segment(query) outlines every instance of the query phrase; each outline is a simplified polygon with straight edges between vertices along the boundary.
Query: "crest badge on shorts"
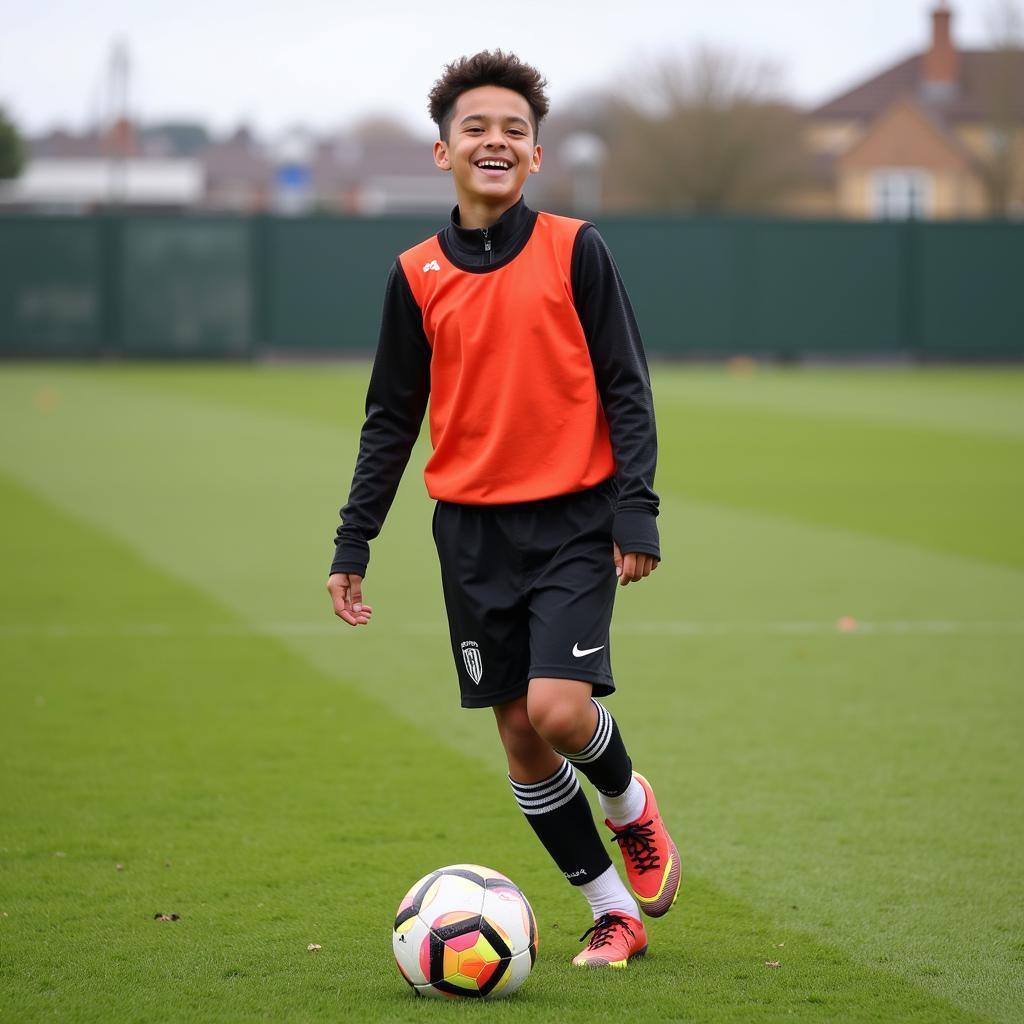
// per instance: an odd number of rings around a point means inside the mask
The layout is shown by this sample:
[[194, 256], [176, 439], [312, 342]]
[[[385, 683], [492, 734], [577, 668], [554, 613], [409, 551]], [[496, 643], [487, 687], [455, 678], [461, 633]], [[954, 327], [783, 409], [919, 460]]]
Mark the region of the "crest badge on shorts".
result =
[[479, 646], [476, 642], [470, 641], [466, 641], [461, 644], [462, 655], [467, 672], [475, 684], [479, 685], [482, 677], [482, 661]]

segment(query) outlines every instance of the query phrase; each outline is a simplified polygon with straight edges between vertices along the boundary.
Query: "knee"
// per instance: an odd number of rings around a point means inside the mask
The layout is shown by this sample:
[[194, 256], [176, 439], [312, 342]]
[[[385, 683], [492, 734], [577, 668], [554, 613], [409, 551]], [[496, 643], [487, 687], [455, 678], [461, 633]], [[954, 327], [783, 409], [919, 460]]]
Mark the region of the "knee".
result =
[[[576, 702], [552, 692], [540, 691], [536, 693], [531, 689], [527, 705], [527, 712], [532, 728], [556, 749], [575, 751], [581, 728], [581, 720], [583, 713]], [[585, 705], [589, 706], [589, 698]]]
[[524, 700], [503, 710], [501, 714], [496, 715], [498, 731], [503, 746], [511, 761], [528, 762], [532, 760], [539, 749], [547, 749], [547, 744], [538, 734], [531, 721]]

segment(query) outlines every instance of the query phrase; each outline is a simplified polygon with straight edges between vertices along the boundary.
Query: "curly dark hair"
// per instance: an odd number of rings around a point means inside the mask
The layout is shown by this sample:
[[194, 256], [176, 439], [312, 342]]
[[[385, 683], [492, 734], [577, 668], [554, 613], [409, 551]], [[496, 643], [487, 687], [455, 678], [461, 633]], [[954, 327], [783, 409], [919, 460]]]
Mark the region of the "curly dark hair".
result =
[[531, 109], [531, 118], [535, 142], [538, 136], [540, 121], [548, 114], [549, 102], [544, 90], [547, 82], [535, 68], [521, 61], [517, 55], [498, 49], [492, 52], [485, 50], [471, 56], [464, 56], [445, 66], [443, 75], [435, 83], [429, 95], [428, 109], [431, 118], [438, 126], [440, 137], [445, 142], [449, 141], [452, 118], [456, 101], [463, 92], [482, 86], [492, 85], [510, 89], [519, 93], [526, 99]]

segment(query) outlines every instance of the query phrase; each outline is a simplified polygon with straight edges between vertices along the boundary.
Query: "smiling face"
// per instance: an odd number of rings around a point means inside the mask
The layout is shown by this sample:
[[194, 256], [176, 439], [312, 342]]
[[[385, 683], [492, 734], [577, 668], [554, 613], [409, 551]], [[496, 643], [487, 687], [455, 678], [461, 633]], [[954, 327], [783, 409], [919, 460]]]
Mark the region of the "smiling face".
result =
[[530, 106], [524, 96], [512, 90], [496, 86], [483, 86], [463, 92], [456, 101], [448, 133], [448, 141], [440, 140], [434, 144], [434, 160], [440, 169], [452, 172], [463, 225], [468, 227], [487, 226], [479, 220], [492, 222], [517, 201], [528, 176], [540, 170], [542, 151], [535, 141]]

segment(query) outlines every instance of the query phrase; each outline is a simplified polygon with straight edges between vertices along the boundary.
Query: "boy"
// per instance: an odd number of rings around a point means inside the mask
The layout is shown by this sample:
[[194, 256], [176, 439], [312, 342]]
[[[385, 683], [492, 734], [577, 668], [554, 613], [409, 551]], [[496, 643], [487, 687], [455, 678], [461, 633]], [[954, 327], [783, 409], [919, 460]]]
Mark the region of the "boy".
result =
[[[380, 338], [367, 396], [365, 421], [349, 500], [342, 510], [328, 586], [337, 616], [354, 627], [369, 624], [373, 609], [361, 599], [370, 541], [380, 533], [430, 399], [431, 456], [424, 472], [429, 494], [436, 499], [433, 528], [463, 707], [492, 707], [516, 800], [540, 840], [567, 878], [586, 897], [595, 920], [573, 965], [624, 967], [648, 948], [640, 912], [659, 917], [673, 906], [680, 882], [679, 855], [663, 824], [649, 783], [634, 771], [613, 717], [595, 698], [613, 692], [608, 635], [616, 587], [648, 577], [660, 560], [655, 491], [656, 436], [648, 371], [631, 306], [606, 245], [591, 224], [529, 210], [521, 194], [526, 179], [542, 165], [537, 126], [548, 111], [545, 82], [534, 68], [499, 50], [462, 58], [448, 66], [430, 94], [429, 110], [441, 136], [434, 146], [435, 165], [453, 176], [458, 203], [445, 230], [399, 256], [388, 277]], [[597, 788], [608, 826], [622, 853], [632, 895], [614, 869], [578, 782], [577, 769]]]

